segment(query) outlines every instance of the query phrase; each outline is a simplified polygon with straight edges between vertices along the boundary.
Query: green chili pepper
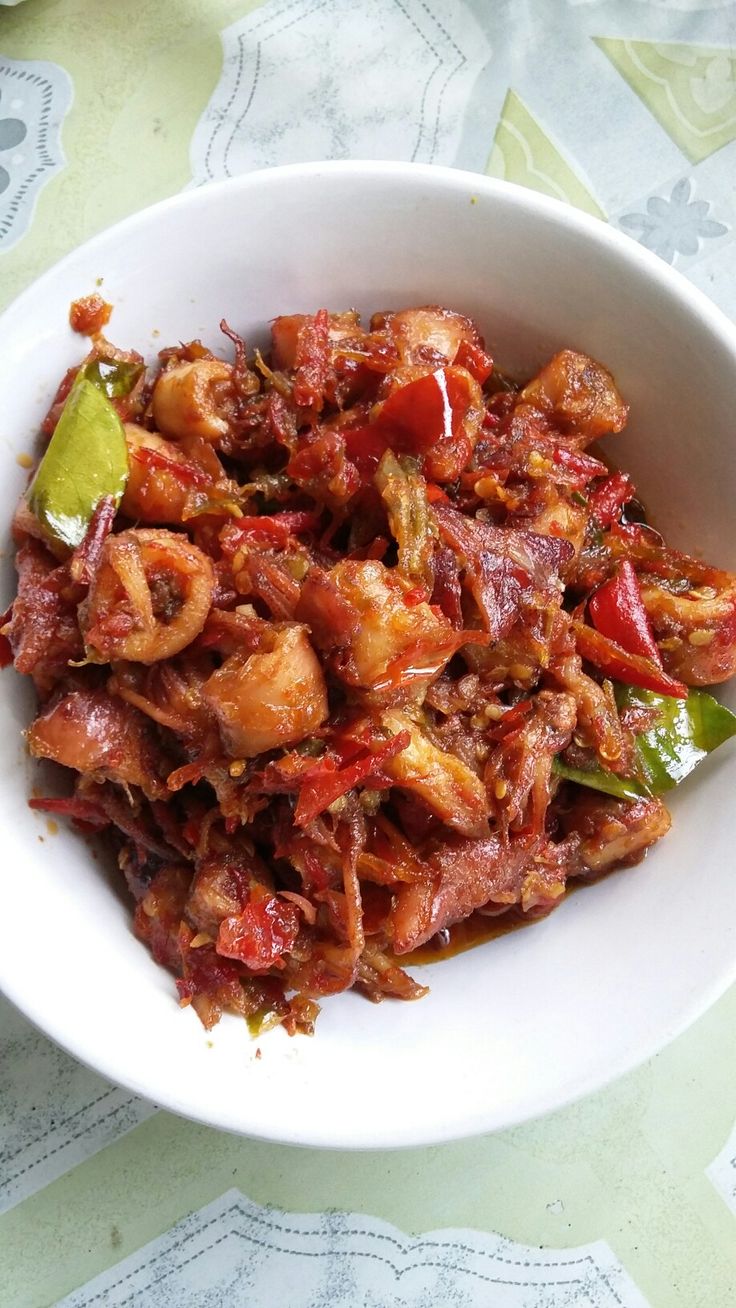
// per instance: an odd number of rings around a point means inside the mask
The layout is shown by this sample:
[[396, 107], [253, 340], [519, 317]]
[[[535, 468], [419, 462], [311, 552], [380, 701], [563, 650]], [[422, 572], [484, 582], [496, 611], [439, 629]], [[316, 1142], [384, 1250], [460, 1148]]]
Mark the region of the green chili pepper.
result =
[[127, 449], [123, 427], [119, 416], [102, 389], [84, 376], [78, 376], [72, 387], [46, 451], [27, 494], [28, 503], [46, 533], [55, 541], [74, 549], [82, 542], [97, 504], [104, 497], [111, 496], [117, 508], [123, 495], [129, 472]]
[[137, 362], [96, 359], [84, 364], [78, 375], [89, 381], [109, 399], [118, 399], [130, 393], [144, 371], [144, 363]]
[[736, 716], [706, 692], [692, 687], [686, 699], [678, 699], [635, 687], [622, 685], [617, 687], [616, 696], [619, 707], [639, 706], [656, 711], [657, 717], [649, 728], [637, 736], [637, 749], [642, 777], [653, 794], [661, 794], [675, 786], [689, 774], [703, 758], [736, 733]]

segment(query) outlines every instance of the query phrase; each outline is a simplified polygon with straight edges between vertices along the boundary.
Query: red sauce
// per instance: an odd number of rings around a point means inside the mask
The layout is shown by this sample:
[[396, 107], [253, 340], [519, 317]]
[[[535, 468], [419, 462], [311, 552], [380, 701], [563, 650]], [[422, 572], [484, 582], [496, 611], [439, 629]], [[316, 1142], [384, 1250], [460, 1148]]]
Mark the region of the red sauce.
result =
[[102, 330], [109, 320], [112, 313], [112, 305], [107, 302], [99, 295], [95, 293], [72, 302], [69, 314], [70, 324], [74, 331], [84, 335], [93, 335]]
[[439, 933], [420, 947], [397, 960], [402, 967], [436, 963], [521, 928], [531, 925], [540, 918], [524, 916], [511, 910], [498, 916], [486, 916], [476, 913]]

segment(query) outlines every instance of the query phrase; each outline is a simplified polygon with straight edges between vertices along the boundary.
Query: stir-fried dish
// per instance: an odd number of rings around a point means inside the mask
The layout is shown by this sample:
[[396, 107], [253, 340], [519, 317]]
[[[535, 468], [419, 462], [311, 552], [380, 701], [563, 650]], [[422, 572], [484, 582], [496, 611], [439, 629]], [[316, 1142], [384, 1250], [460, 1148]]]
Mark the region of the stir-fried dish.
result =
[[179, 995], [210, 1028], [224, 1011], [245, 1015], [255, 1031], [280, 1022], [289, 1033], [312, 1030], [321, 997], [353, 987], [372, 999], [419, 997], [425, 990], [400, 964], [431, 940], [441, 955], [456, 923], [501, 917], [513, 924], [547, 915], [571, 885], [637, 862], [671, 825], [662, 796], [736, 729], [736, 719], [702, 688], [736, 672], [736, 576], [669, 548], [646, 520], [628, 474], [612, 470], [588, 446], [625, 426], [628, 409], [604, 365], [565, 348], [520, 386], [495, 368], [477, 328], [463, 315], [435, 306], [376, 314], [365, 328], [355, 312], [284, 316], [272, 322], [270, 351], [252, 353], [225, 321], [227, 362], [196, 340], [161, 351], [155, 370], [100, 335], [109, 311], [97, 296], [73, 305], [72, 324], [92, 337], [87, 357], [63, 378], [42, 428], [47, 447], [14, 517], [19, 589], [3, 628], [16, 669], [34, 680], [40, 710], [27, 735], [30, 752], [72, 771], [73, 793], [31, 799], [32, 806], [109, 835], [135, 904], [134, 931], [175, 977]]

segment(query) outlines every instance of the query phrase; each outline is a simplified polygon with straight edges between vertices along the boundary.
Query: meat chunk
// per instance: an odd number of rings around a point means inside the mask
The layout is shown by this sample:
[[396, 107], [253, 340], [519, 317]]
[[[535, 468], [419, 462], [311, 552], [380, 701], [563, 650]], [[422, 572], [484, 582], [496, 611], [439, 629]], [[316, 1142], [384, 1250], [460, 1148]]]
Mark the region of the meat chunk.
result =
[[13, 606], [8, 636], [14, 656], [15, 667], [20, 673], [32, 675], [39, 690], [47, 691], [67, 670], [69, 661], [81, 659], [83, 651], [74, 604], [64, 597], [62, 573], [45, 547], [37, 540], [29, 537], [17, 552], [18, 590]]
[[134, 929], [137, 936], [147, 944], [155, 960], [173, 971], [177, 971], [181, 965], [180, 926], [192, 871], [187, 865], [167, 864], [161, 868], [153, 879], [146, 894], [138, 903], [134, 919]]
[[250, 886], [255, 881], [263, 885], [269, 880], [265, 867], [255, 854], [240, 851], [229, 854], [213, 855], [199, 862], [189, 892], [185, 907], [186, 918], [201, 932], [207, 933], [216, 938], [220, 924], [225, 918], [239, 915], [247, 902]]
[[323, 652], [334, 654], [335, 671], [349, 685], [361, 689], [374, 703], [387, 703], [420, 696], [433, 679], [438, 676], [458, 646], [457, 634], [445, 619], [435, 613], [425, 601], [417, 603], [411, 583], [378, 561], [343, 561], [326, 573], [317, 568], [311, 569], [304, 584], [296, 616], [310, 625], [315, 643]]
[[156, 745], [149, 722], [138, 710], [112, 697], [102, 690], [72, 691], [47, 708], [34, 722], [27, 734], [30, 752], [36, 757], [45, 758], [97, 778], [140, 787], [149, 798], [161, 797], [168, 792], [156, 769], [162, 753]]
[[204, 688], [204, 698], [217, 719], [225, 748], [231, 756], [238, 759], [251, 758], [265, 751], [286, 745], [293, 745], [312, 734], [326, 720], [329, 711], [326, 686], [320, 665], [303, 626], [293, 625], [275, 633], [272, 648], [246, 656], [234, 654], [210, 677]]
[[[271, 327], [272, 351], [273, 366], [278, 369], [295, 369], [299, 361], [300, 335], [311, 321], [311, 316], [302, 314], [281, 315], [273, 320]], [[331, 344], [363, 335], [358, 313], [352, 310], [328, 315], [327, 339]]]
[[205, 440], [216, 442], [227, 436], [236, 413], [236, 399], [232, 366], [213, 357], [177, 364], [161, 373], [155, 385], [152, 399], [153, 417], [159, 431], [173, 437], [198, 436]]
[[566, 653], [552, 661], [550, 671], [555, 680], [573, 696], [576, 704], [578, 725], [578, 735], [582, 741], [595, 749], [603, 767], [624, 774], [631, 763], [632, 740], [631, 734], [625, 731], [621, 723], [610, 686], [608, 691], [582, 670], [582, 661], [578, 653]]
[[510, 843], [497, 833], [489, 837], [472, 840], [452, 835], [427, 858], [427, 881], [401, 885], [397, 891], [391, 915], [394, 953], [401, 954], [409, 952], [428, 940], [439, 930], [465, 918], [472, 912], [490, 904], [501, 909], [519, 902], [523, 878], [539, 842], [518, 838]]
[[395, 339], [401, 364], [410, 365], [453, 363], [462, 342], [475, 345], [482, 345], [480, 336], [471, 320], [459, 313], [437, 306], [432, 305], [395, 312], [375, 315], [371, 322], [372, 329], [386, 329]]
[[670, 814], [661, 799], [653, 798], [629, 802], [602, 795], [581, 791], [570, 810], [563, 815], [564, 829], [580, 836], [579, 856], [583, 870], [599, 875], [614, 868], [634, 865], [642, 859], [647, 850], [669, 830], [671, 823]]
[[408, 791], [419, 799], [422, 804], [445, 823], [466, 835], [478, 835], [487, 832], [488, 801], [485, 787], [479, 777], [459, 758], [438, 747], [407, 714], [396, 709], [382, 714], [382, 725], [394, 735], [408, 730], [410, 741], [407, 747], [385, 762], [384, 770], [397, 786]]
[[689, 580], [688, 571], [692, 579], [690, 589], [683, 594], [656, 583], [654, 578], [647, 579], [642, 586], [642, 599], [659, 642], [664, 664], [668, 672], [688, 685], [705, 686], [723, 682], [736, 674], [736, 576], [716, 569], [707, 569], [685, 556], [674, 556], [682, 561], [683, 576]]
[[531, 703], [529, 711], [516, 728], [508, 733], [489, 758], [485, 776], [486, 783], [496, 796], [504, 825], [510, 829], [530, 829], [537, 834], [541, 832], [550, 799], [550, 778], [553, 758], [569, 744], [576, 721], [575, 701], [570, 694], [541, 691]]
[[520, 394], [520, 405], [536, 409], [546, 415], [556, 428], [578, 446], [583, 447], [609, 433], [622, 431], [628, 415], [628, 407], [623, 401], [608, 370], [589, 356], [570, 350], [562, 350], [550, 360]]

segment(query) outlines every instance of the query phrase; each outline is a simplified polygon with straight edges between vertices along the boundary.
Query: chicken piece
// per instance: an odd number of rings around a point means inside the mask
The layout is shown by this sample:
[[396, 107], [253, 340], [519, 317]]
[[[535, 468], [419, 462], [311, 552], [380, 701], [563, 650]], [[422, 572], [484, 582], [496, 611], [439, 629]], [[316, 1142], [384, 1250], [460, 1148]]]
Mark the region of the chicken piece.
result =
[[603, 767], [618, 773], [629, 772], [633, 745], [632, 734], [623, 729], [609, 682], [607, 690], [583, 671], [581, 657], [575, 652], [553, 659], [550, 668], [550, 673], [558, 683], [573, 696], [577, 707], [578, 735], [583, 738], [580, 743], [589, 744], [595, 749]]
[[[544, 536], [566, 539], [571, 543], [576, 555], [581, 551], [585, 540], [588, 512], [582, 505], [574, 504], [570, 500], [550, 489], [547, 495], [546, 503], [532, 515], [524, 515], [523, 527]], [[562, 568], [563, 580], [566, 575], [565, 567], [570, 567], [569, 563]], [[510, 521], [515, 523], [516, 519], [511, 514]]]
[[270, 885], [270, 879], [264, 864], [255, 854], [240, 850], [230, 854], [213, 855], [199, 862], [189, 892], [185, 907], [186, 917], [199, 932], [206, 933], [216, 939], [220, 924], [225, 918], [239, 915], [247, 902], [252, 883]]
[[202, 746], [209, 735], [218, 736], [210, 711], [203, 699], [203, 687], [213, 670], [212, 659], [206, 655], [197, 657], [185, 653], [180, 659], [167, 660], [149, 667], [138, 663], [116, 663], [114, 674], [107, 681], [108, 692], [134, 706], [163, 727], [167, 728], [188, 741]]
[[148, 721], [138, 710], [112, 697], [102, 690], [72, 691], [47, 709], [35, 720], [27, 734], [29, 749], [33, 756], [46, 758], [100, 780], [104, 779], [140, 787], [149, 798], [155, 799], [167, 795], [166, 787], [158, 774], [157, 761], [162, 756]]
[[166, 435], [175, 437], [198, 436], [208, 441], [217, 442], [228, 435], [237, 411], [237, 402], [232, 366], [218, 359], [206, 358], [177, 364], [163, 371], [157, 379], [152, 396], [152, 412], [157, 429]]
[[606, 368], [587, 355], [565, 349], [556, 354], [527, 385], [519, 394], [519, 406], [541, 411], [570, 442], [581, 448], [609, 433], [622, 431], [627, 419], [628, 408], [617, 391], [613, 378]]
[[137, 936], [148, 945], [155, 960], [179, 975], [177, 987], [182, 1005], [191, 1004], [207, 1030], [215, 1025], [224, 1010], [245, 1015], [248, 1010], [242, 985], [242, 969], [228, 959], [219, 957], [212, 945], [198, 940], [184, 918], [191, 873], [189, 866], [164, 865], [154, 878], [145, 896], [137, 905], [134, 920], [134, 929]]
[[28, 537], [18, 550], [15, 562], [18, 575], [18, 589], [7, 631], [17, 672], [32, 675], [38, 691], [48, 691], [58, 679], [67, 674], [69, 661], [81, 659], [83, 652], [75, 605], [63, 596], [67, 576], [40, 542]]
[[156, 432], [150, 432], [136, 423], [124, 423], [124, 429], [129, 459], [129, 475], [120, 509], [121, 513], [134, 521], [155, 525], [181, 525], [185, 520], [193, 491], [212, 492], [218, 482], [224, 482], [225, 474], [213, 448], [199, 437], [188, 437], [179, 442], [166, 439]]
[[551, 770], [554, 757], [569, 744], [576, 721], [576, 705], [572, 695], [542, 690], [532, 699], [530, 710], [520, 721], [520, 725], [505, 736], [488, 759], [484, 778], [488, 788], [495, 796], [504, 825], [511, 829], [523, 828], [538, 834], [543, 830], [545, 817], [549, 803]]
[[579, 857], [583, 869], [598, 876], [615, 868], [634, 865], [642, 859], [647, 850], [668, 831], [671, 825], [671, 816], [660, 798], [643, 799], [630, 802], [590, 792], [580, 789], [570, 809], [563, 811], [562, 818], [564, 829], [569, 833], [576, 833], [580, 836]]
[[371, 330], [387, 330], [394, 338], [399, 354], [400, 364], [407, 366], [452, 364], [462, 342], [482, 347], [482, 341], [477, 330], [471, 320], [459, 313], [437, 306], [425, 306], [392, 313], [375, 314], [371, 321]]
[[[716, 569], [707, 569], [697, 561], [678, 556], [683, 562], [683, 573], [686, 578], [691, 570], [691, 587], [684, 593], [676, 593], [657, 583], [654, 578], [643, 580], [641, 586], [642, 599], [659, 644], [664, 665], [668, 673], [688, 685], [707, 686], [725, 681], [736, 674], [736, 576]], [[687, 562], [694, 565], [693, 570], [685, 569]]]
[[177, 476], [174, 467], [170, 471], [164, 467], [147, 465], [137, 457], [141, 451], [151, 451], [173, 465], [184, 465], [186, 460], [176, 445], [154, 432], [148, 432], [137, 424], [125, 423], [124, 427], [129, 463], [129, 475], [120, 509], [125, 516], [133, 520], [153, 524], [181, 524], [190, 488]]
[[488, 800], [485, 787], [480, 779], [461, 759], [443, 750], [432, 742], [413, 719], [399, 710], [391, 710], [381, 715], [381, 725], [393, 736], [405, 731], [411, 736], [409, 745], [384, 763], [383, 769], [399, 788], [407, 790], [447, 825], [470, 837], [487, 833]]
[[225, 748], [232, 758], [246, 759], [280, 746], [293, 745], [314, 733], [327, 718], [329, 710], [326, 687], [321, 667], [303, 626], [294, 625], [275, 632], [271, 650], [264, 649], [246, 657], [235, 653], [210, 677], [204, 688], [204, 698], [217, 719]]
[[333, 656], [334, 670], [347, 684], [361, 690], [370, 703], [385, 704], [421, 697], [425, 689], [440, 673], [458, 647], [458, 635], [445, 618], [437, 616], [426, 602], [413, 603], [416, 595], [411, 583], [378, 561], [343, 561], [327, 572], [312, 567], [304, 583], [295, 616], [310, 625], [317, 648]]
[[153, 878], [146, 894], [137, 904], [134, 919], [134, 929], [136, 936], [147, 944], [155, 960], [173, 971], [180, 970], [182, 955], [180, 937], [180, 927], [191, 877], [191, 866], [173, 864], [162, 867]]
[[542, 838], [517, 837], [509, 842], [499, 832], [489, 837], [472, 840], [459, 835], [451, 836], [426, 858], [427, 877], [425, 881], [401, 885], [396, 892], [390, 920], [394, 954], [404, 954], [424, 943], [441, 929], [465, 918], [474, 911], [491, 904], [501, 910], [519, 902], [525, 874]]
[[[291, 370], [297, 367], [300, 332], [311, 319], [309, 315], [299, 314], [279, 316], [273, 320], [271, 327], [272, 351], [272, 360], [274, 368], [282, 370]], [[330, 314], [327, 334], [329, 342], [336, 343], [345, 339], [354, 339], [364, 334], [357, 311], [351, 310], [341, 313]]]

